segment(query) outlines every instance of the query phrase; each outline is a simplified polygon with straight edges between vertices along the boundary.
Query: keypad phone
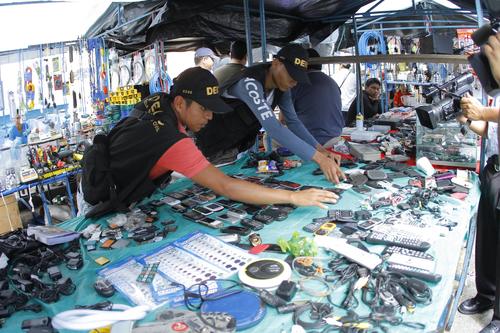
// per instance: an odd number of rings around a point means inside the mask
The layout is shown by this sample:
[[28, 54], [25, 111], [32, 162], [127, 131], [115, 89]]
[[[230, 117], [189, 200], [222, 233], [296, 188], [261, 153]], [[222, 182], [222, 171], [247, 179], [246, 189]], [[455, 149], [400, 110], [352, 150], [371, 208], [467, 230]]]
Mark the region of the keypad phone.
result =
[[223, 210], [224, 208], [225, 207], [217, 203], [211, 203], [203, 206], [204, 208], [208, 209], [213, 212], [218, 212]]
[[224, 222], [227, 222], [231, 224], [235, 224], [239, 222], [240, 220], [241, 219], [234, 216], [229, 215], [225, 213], [222, 214], [217, 216], [218, 219]]
[[218, 229], [223, 227], [223, 223], [221, 221], [214, 219], [210, 217], [204, 217], [196, 221], [197, 222], [211, 228]]
[[191, 210], [189, 210], [184, 213], [183, 212], [183, 217], [194, 221], [199, 220], [205, 217], [204, 215], [198, 212]]
[[193, 210], [204, 215], [209, 215], [213, 213], [213, 211], [203, 206], [196, 206], [192, 208]]

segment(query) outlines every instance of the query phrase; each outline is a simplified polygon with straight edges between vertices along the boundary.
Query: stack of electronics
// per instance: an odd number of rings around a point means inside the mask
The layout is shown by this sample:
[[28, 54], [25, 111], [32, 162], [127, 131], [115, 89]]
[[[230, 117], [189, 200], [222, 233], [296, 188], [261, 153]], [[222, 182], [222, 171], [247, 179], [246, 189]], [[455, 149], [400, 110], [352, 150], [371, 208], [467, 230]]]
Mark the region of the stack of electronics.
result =
[[[286, 219], [288, 215], [295, 207], [291, 205], [258, 206], [240, 203], [235, 201], [223, 198], [216, 201], [212, 201], [218, 198], [214, 193], [197, 185], [193, 185], [192, 187], [179, 191], [168, 193], [160, 200], [169, 205], [174, 212], [181, 213], [184, 218], [211, 228], [218, 229], [223, 233], [243, 235], [244, 236], [249, 235], [252, 231], [256, 231], [262, 229], [266, 225], [276, 221], [282, 221]], [[264, 178], [239, 175], [235, 175], [235, 177], [261, 184], [268, 187], [292, 190], [302, 189], [300, 184], [288, 181], [278, 180], [272, 177]]]

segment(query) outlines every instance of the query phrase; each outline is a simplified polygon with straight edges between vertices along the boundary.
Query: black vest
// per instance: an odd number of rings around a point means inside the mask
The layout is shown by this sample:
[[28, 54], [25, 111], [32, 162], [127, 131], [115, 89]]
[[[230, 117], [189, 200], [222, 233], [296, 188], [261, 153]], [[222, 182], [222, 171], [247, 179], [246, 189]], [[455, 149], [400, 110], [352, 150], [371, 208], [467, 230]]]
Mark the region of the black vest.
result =
[[[262, 126], [257, 118], [247, 105], [239, 99], [223, 97], [224, 101], [233, 108], [233, 111], [225, 114], [213, 114], [213, 119], [201, 130], [196, 135], [196, 143], [204, 155], [209, 158], [218, 152], [234, 148], [241, 152], [246, 150], [254, 144], [257, 134]], [[265, 87], [265, 77], [271, 64], [259, 64], [245, 69], [238, 75], [233, 77], [227, 82], [220, 82], [221, 91], [225, 92], [230, 87], [242, 78], [247, 77], [253, 78], [261, 83], [262, 87]], [[279, 89], [275, 89], [273, 101], [271, 107], [273, 111], [283, 94]]]
[[[116, 187], [117, 199], [121, 209], [152, 194], [158, 186], [170, 179], [171, 171], [152, 181], [149, 177], [149, 173], [160, 158], [171, 146], [187, 136], [178, 130], [178, 120], [170, 105], [171, 99], [169, 95], [162, 93], [150, 96], [136, 105], [130, 116], [121, 120], [110, 132], [107, 137], [108, 141], [109, 163], [113, 183]], [[96, 217], [112, 211], [117, 210], [117, 201], [107, 200], [97, 205], [87, 217]]]

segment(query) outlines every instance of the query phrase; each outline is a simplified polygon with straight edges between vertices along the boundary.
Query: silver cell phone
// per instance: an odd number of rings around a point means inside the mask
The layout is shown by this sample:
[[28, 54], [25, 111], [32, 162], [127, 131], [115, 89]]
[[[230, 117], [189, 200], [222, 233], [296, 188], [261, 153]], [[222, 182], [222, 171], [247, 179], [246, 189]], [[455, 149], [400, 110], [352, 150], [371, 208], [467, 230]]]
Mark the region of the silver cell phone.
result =
[[240, 220], [240, 218], [224, 213], [225, 214], [218, 215], [217, 218], [222, 221], [227, 222], [231, 224], [235, 224], [239, 222]]
[[230, 207], [232, 208], [228, 208], [226, 214], [227, 212], [227, 216], [228, 215], [236, 217], [240, 219], [244, 218], [247, 214], [245, 211], [240, 209], [234, 208]]
[[172, 206], [176, 205], [181, 203], [181, 201], [177, 199], [167, 196], [160, 200], [162, 201], [166, 204]]
[[203, 206], [196, 206], [192, 208], [192, 210], [204, 215], [209, 215], [213, 213], [213, 211]]
[[361, 229], [366, 230], [372, 229], [375, 226], [383, 223], [383, 221], [378, 219], [371, 219], [369, 220], [360, 222], [356, 225]]
[[203, 207], [208, 209], [212, 211], [213, 212], [218, 212], [223, 210], [224, 208], [225, 207], [217, 203], [210, 203], [203, 206]]
[[202, 224], [211, 228], [218, 229], [223, 227], [224, 226], [223, 222], [220, 221], [212, 218], [210, 217], [205, 217], [203, 218], [198, 220], [195, 222]]

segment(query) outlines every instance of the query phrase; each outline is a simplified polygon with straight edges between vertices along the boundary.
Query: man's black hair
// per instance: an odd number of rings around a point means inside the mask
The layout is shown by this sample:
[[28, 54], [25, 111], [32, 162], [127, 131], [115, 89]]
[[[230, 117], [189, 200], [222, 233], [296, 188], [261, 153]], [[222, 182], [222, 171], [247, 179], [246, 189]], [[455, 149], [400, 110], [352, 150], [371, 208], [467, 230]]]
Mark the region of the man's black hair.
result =
[[[320, 55], [316, 50], [312, 48], [308, 48], [307, 51], [309, 59], [314, 58], [319, 58], [320, 56]], [[310, 64], [309, 62], [308, 66], [308, 70], [322, 70], [322, 64]]]
[[366, 81], [365, 86], [366, 87], [368, 87], [374, 84], [376, 84], [380, 86], [381, 86], [381, 83], [379, 79], [375, 78], [370, 78]]
[[245, 42], [244, 41], [236, 40], [238, 41], [233, 41], [230, 46], [230, 56], [232, 59], [243, 60], [247, 55], [247, 47]]

